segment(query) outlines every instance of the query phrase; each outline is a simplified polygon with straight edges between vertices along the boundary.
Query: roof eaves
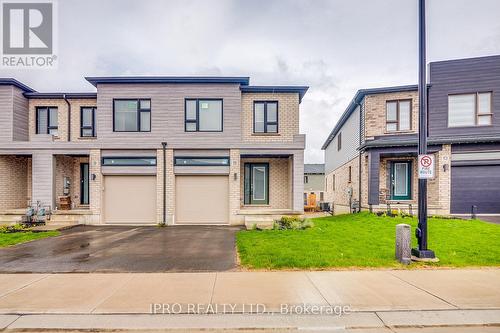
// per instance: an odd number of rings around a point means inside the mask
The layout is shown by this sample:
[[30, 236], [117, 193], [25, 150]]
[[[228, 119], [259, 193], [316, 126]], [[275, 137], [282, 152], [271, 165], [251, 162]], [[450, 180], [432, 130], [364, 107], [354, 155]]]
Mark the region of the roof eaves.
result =
[[163, 83], [186, 84], [228, 83], [244, 85], [248, 85], [250, 78], [248, 77], [231, 77], [209, 76], [111, 76], [109, 77], [85, 77], [85, 79], [93, 85], [97, 87], [97, 84], [107, 83], [110, 84], [134, 84], [145, 83], [149, 84], [154, 83]]
[[70, 99], [96, 99], [97, 97], [97, 93], [93, 92], [73, 93], [45, 93], [34, 92], [30, 93], [24, 93], [23, 95], [28, 98], [35, 99], [61, 99], [65, 98]]
[[366, 95], [372, 95], [376, 94], [397, 92], [404, 91], [411, 91], [418, 90], [418, 85], [404, 85], [402, 86], [398, 86], [375, 88], [361, 89], [356, 92], [353, 98], [335, 126], [325, 141], [321, 149], [325, 150], [350, 116]]
[[242, 92], [267, 93], [299, 93], [299, 104], [302, 100], [309, 88], [308, 86], [243, 86], [240, 88]]
[[11, 85], [16, 87], [24, 91], [25, 92], [35, 92], [37, 91], [19, 81], [13, 78], [0, 78], [0, 85]]

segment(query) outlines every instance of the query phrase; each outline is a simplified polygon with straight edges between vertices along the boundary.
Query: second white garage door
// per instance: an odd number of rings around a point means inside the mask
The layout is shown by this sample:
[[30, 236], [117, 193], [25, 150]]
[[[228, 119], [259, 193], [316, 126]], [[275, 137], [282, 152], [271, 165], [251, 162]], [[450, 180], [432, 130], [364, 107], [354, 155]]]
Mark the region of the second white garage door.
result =
[[156, 224], [156, 176], [108, 175], [104, 177], [104, 196], [103, 201], [104, 209], [104, 223], [115, 224]]
[[220, 176], [208, 175], [199, 176], [188, 175], [184, 176], [176, 176], [176, 215], [175, 224], [228, 224], [229, 206], [229, 189], [228, 176]]

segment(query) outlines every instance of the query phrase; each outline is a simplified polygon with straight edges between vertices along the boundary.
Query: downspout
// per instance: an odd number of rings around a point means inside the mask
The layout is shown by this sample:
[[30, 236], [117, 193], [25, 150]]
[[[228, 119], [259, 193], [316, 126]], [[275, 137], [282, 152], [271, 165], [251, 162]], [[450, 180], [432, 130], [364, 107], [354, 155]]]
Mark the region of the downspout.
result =
[[162, 142], [163, 154], [163, 219], [162, 224], [165, 225], [166, 225], [166, 152], [167, 142]]
[[68, 131], [67, 129], [68, 136], [68, 140], [66, 141], [71, 141], [71, 105], [68, 100], [66, 94], [63, 94], [63, 98], [65, 101], [68, 107], [68, 122], [67, 120], [68, 126]]

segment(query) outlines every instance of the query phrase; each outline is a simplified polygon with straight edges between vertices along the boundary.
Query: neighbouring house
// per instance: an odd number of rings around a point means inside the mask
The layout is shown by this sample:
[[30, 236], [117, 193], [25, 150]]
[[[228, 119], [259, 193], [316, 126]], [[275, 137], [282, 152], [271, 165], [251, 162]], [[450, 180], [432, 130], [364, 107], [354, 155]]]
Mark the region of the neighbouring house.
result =
[[164, 222], [168, 224], [242, 224], [251, 219], [303, 213], [303, 178], [305, 135], [299, 133], [299, 106], [308, 88], [304, 86], [251, 86], [248, 77], [86, 77], [97, 91], [89, 93], [41, 93], [12, 78], [0, 79], [0, 217], [20, 215], [30, 205], [37, 203], [51, 208], [56, 218], [92, 224], [154, 224]]
[[[436, 178], [428, 181], [428, 214], [470, 214], [473, 206], [478, 214], [500, 214], [500, 56], [484, 57], [434, 62], [429, 65], [430, 79], [428, 86], [428, 151], [436, 156]], [[361, 210], [381, 211], [388, 208], [417, 211], [417, 174], [418, 90], [417, 85], [402, 86], [359, 90], [326, 140], [322, 148], [325, 152], [325, 200], [333, 205], [335, 213], [347, 212], [361, 201]]]
[[308, 202], [308, 198], [311, 194], [315, 194], [316, 201], [319, 206], [319, 203], [324, 201], [324, 179], [325, 181], [324, 172], [324, 164], [304, 164], [304, 206], [307, 206]]

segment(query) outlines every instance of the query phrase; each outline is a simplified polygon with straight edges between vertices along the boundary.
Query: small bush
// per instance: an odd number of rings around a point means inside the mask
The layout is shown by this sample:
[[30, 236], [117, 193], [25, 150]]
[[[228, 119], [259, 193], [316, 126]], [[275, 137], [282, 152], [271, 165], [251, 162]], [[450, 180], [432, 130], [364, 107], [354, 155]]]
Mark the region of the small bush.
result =
[[0, 226], [0, 234], [3, 233], [10, 233], [23, 232], [27, 231], [27, 228], [20, 224], [17, 224], [13, 225], [8, 225]]
[[312, 221], [308, 219], [296, 217], [297, 216], [284, 216], [280, 219], [275, 221], [274, 225], [274, 229], [277, 230], [301, 230], [313, 227], [314, 225]]

